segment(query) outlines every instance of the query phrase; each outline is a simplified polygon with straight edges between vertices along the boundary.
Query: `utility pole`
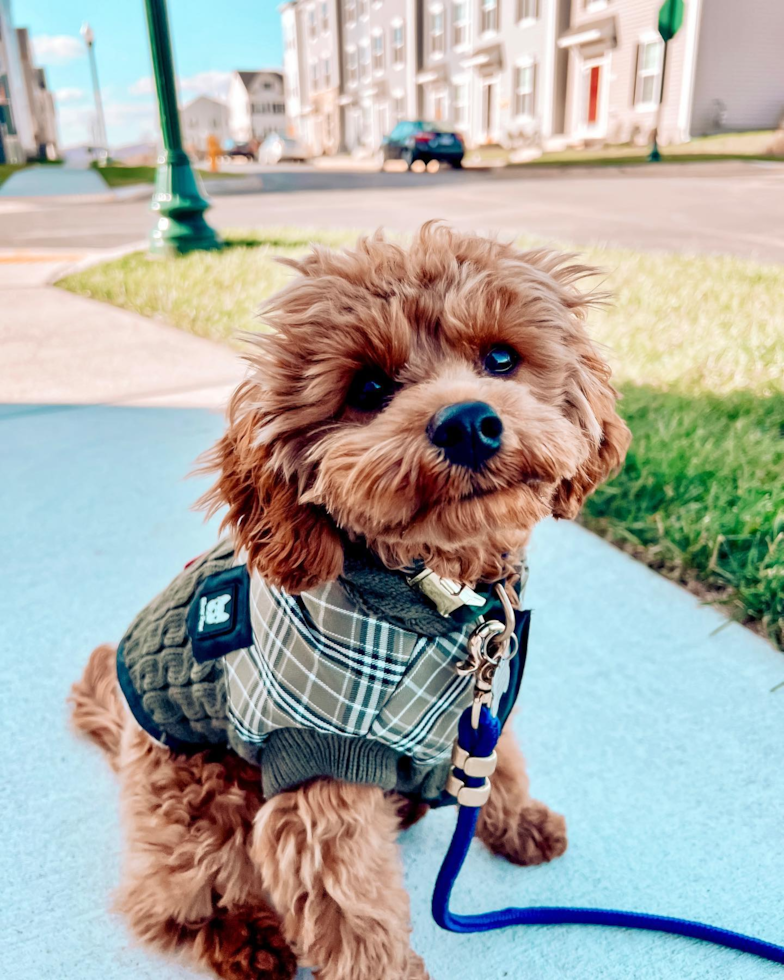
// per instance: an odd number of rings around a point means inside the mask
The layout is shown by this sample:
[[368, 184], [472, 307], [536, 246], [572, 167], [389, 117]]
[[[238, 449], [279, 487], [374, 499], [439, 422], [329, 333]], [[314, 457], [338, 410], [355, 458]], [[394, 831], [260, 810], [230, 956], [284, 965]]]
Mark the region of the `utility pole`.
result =
[[109, 151], [97, 67], [94, 45], [95, 38], [94, 33], [89, 23], [85, 22], [82, 26], [80, 32], [88, 50], [92, 78], [96, 115], [96, 136], [99, 147], [103, 152], [101, 163], [107, 160]]
[[177, 101], [177, 96], [166, 0], [145, 0], [146, 11], [164, 151], [159, 158], [151, 209], [160, 217], [150, 236], [150, 254], [154, 256], [167, 256], [184, 254], [195, 250], [214, 249], [223, 246], [220, 237], [204, 218], [204, 213], [209, 206], [198, 178], [183, 148]]

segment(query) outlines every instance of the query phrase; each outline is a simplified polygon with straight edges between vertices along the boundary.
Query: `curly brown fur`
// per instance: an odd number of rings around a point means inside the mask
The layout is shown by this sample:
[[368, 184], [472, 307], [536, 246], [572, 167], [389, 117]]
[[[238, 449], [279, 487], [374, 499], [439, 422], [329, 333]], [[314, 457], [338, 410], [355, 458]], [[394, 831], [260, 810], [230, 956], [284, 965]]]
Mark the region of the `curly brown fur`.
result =
[[428, 976], [420, 959], [409, 948], [408, 898], [404, 890], [395, 840], [399, 825], [398, 802], [375, 787], [318, 780], [295, 791], [283, 793], [266, 803], [255, 820], [252, 853], [257, 865], [265, 870], [265, 881], [275, 906], [283, 911], [283, 932], [301, 955], [303, 962], [316, 968], [322, 980], [419, 980]]
[[139, 938], [167, 951], [181, 951], [207, 965], [227, 980], [287, 980], [296, 972], [296, 960], [281, 933], [279, 918], [266, 900], [259, 873], [248, 853], [253, 820], [262, 803], [257, 770], [228, 751], [201, 752], [190, 756], [175, 756], [152, 740], [137, 725], [121, 700], [114, 663], [115, 649], [103, 645], [93, 652], [80, 682], [72, 690], [73, 721], [76, 728], [96, 741], [106, 751], [121, 780], [123, 816], [127, 840], [125, 870], [117, 903]]
[[[588, 494], [621, 464], [630, 439], [616, 411], [609, 370], [587, 335], [585, 320], [591, 302], [579, 283], [595, 271], [549, 249], [527, 251], [430, 223], [405, 247], [375, 235], [340, 253], [316, 247], [303, 259], [288, 262], [298, 274], [262, 311], [271, 331], [248, 339], [250, 375], [231, 399], [226, 433], [203, 462], [218, 480], [202, 501], [209, 513], [226, 508], [224, 521], [252, 568], [269, 582], [297, 594], [340, 576], [346, 541], [362, 541], [393, 570], [423, 559], [435, 571], [470, 584], [512, 577], [533, 527], [543, 516], [574, 517]], [[255, 773], [228, 752], [174, 757], [141, 733], [119, 702], [109, 648], [98, 648], [74, 692], [74, 721], [106, 749], [121, 777], [130, 844], [120, 903], [138, 935], [166, 948], [184, 948], [226, 978], [287, 977], [294, 971], [293, 947], [326, 980], [422, 980], [426, 968], [409, 947], [409, 913], [394, 841], [398, 826], [421, 817], [421, 808], [373, 788], [320, 780], [262, 803]], [[478, 834], [492, 850], [519, 864], [535, 864], [560, 855], [566, 847], [564, 819], [530, 798], [523, 759], [508, 731], [500, 740], [492, 795], [478, 823]], [[503, 422], [502, 448], [477, 471], [451, 464], [427, 436], [429, 422], [439, 410], [462, 401], [485, 402]], [[361, 411], [346, 400], [358, 374], [369, 369], [386, 381], [389, 397], [376, 411]], [[484, 370], [486, 354], [500, 344], [516, 351], [520, 363], [501, 378]]]
[[[389, 567], [401, 568], [420, 558], [436, 571], [469, 583], [508, 577], [535, 524], [544, 516], [574, 517], [587, 494], [622, 463], [629, 432], [616, 414], [609, 370], [590, 342], [584, 323], [591, 300], [577, 285], [596, 271], [550, 250], [517, 251], [513, 246], [428, 223], [407, 248], [376, 235], [341, 253], [315, 247], [303, 260], [287, 262], [300, 274], [261, 311], [272, 332], [255, 334], [248, 340], [251, 375], [231, 401], [228, 432], [205, 459], [205, 469], [218, 472], [218, 481], [203, 502], [211, 513], [227, 505], [225, 521], [248, 553], [250, 565], [270, 581], [295, 593], [337, 577], [342, 567], [341, 535], [363, 539]], [[425, 435], [429, 420], [440, 408], [466, 399], [487, 402], [504, 421], [504, 448], [478, 473], [450, 465]], [[389, 379], [395, 392], [382, 412], [360, 412], [345, 403], [354, 375], [370, 367]], [[509, 345], [521, 355], [520, 365], [507, 377], [490, 377], [482, 369], [483, 356], [497, 344]]]

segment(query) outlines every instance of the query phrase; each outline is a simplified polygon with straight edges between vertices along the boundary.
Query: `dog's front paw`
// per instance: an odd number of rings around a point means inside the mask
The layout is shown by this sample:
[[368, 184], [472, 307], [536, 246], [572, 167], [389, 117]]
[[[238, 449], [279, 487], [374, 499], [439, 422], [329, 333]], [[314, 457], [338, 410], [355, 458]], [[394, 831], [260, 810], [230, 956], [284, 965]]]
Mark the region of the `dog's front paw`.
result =
[[508, 821], [507, 825], [494, 834], [482, 834], [483, 838], [490, 849], [495, 853], [518, 865], [535, 865], [551, 861], [564, 853], [567, 846], [566, 822], [563, 816], [551, 810], [543, 804], [534, 800], [529, 800], [523, 808]]
[[217, 916], [202, 930], [201, 941], [202, 949], [197, 950], [223, 980], [290, 980], [295, 974], [297, 967], [296, 959], [281, 933], [278, 918], [271, 910], [240, 908]]

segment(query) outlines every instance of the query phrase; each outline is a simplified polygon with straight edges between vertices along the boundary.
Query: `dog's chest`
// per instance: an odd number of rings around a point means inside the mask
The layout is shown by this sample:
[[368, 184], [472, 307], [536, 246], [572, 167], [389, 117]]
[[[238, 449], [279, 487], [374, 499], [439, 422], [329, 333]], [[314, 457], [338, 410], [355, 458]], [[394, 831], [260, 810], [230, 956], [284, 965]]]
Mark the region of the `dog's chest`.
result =
[[464, 628], [433, 638], [410, 632], [359, 610], [339, 583], [331, 583], [296, 598], [265, 583], [258, 574], [250, 576], [249, 605], [252, 643], [225, 656], [229, 715], [242, 739], [260, 745], [273, 731], [286, 728], [309, 729], [323, 734], [367, 738], [384, 744], [422, 764], [434, 763], [449, 755], [457, 719], [471, 698], [471, 680], [457, 674], [455, 667], [464, 654], [468, 630]]

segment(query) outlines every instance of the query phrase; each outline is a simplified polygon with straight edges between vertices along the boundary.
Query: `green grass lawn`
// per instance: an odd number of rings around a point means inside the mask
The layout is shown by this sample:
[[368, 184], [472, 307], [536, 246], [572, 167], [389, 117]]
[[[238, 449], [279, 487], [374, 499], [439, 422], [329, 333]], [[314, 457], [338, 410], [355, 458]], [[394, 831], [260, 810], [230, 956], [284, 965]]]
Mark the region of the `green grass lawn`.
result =
[[[694, 139], [687, 143], [661, 148], [663, 162], [712, 162], [725, 160], [784, 160], [784, 156], [771, 155], [768, 150], [774, 135], [772, 131], [716, 135]], [[541, 157], [511, 166], [572, 166], [576, 165], [597, 166], [618, 166], [646, 163], [650, 150], [648, 146], [642, 147], [626, 144], [594, 148], [576, 149], [545, 153]]]
[[[110, 187], [118, 187], [144, 183], [153, 183], [155, 179], [156, 167], [152, 166], [126, 166], [118, 164], [108, 164], [110, 165], [95, 168]], [[213, 173], [203, 170], [197, 170], [203, 180], [226, 177], [233, 178], [241, 175], [233, 173]]]
[[19, 170], [24, 168], [27, 164], [0, 164], [0, 185], [2, 185], [11, 175]]
[[[753, 624], [784, 648], [784, 376], [781, 353], [784, 348], [784, 269], [733, 258], [646, 254], [627, 250], [589, 249], [586, 257], [607, 271], [606, 284], [616, 292], [615, 306], [592, 316], [593, 335], [605, 348], [623, 396], [622, 410], [635, 436], [624, 472], [590, 498], [583, 517], [587, 525], [665, 574], [726, 605], [733, 614]], [[176, 261], [150, 261], [138, 253], [62, 280], [64, 288], [159, 318], [204, 337], [231, 342], [241, 330], [262, 328], [253, 315], [260, 302], [287, 279], [289, 271], [274, 264], [273, 256], [301, 253], [310, 238], [338, 246], [354, 236], [282, 229], [228, 236], [233, 246], [220, 253], [195, 254]]]

